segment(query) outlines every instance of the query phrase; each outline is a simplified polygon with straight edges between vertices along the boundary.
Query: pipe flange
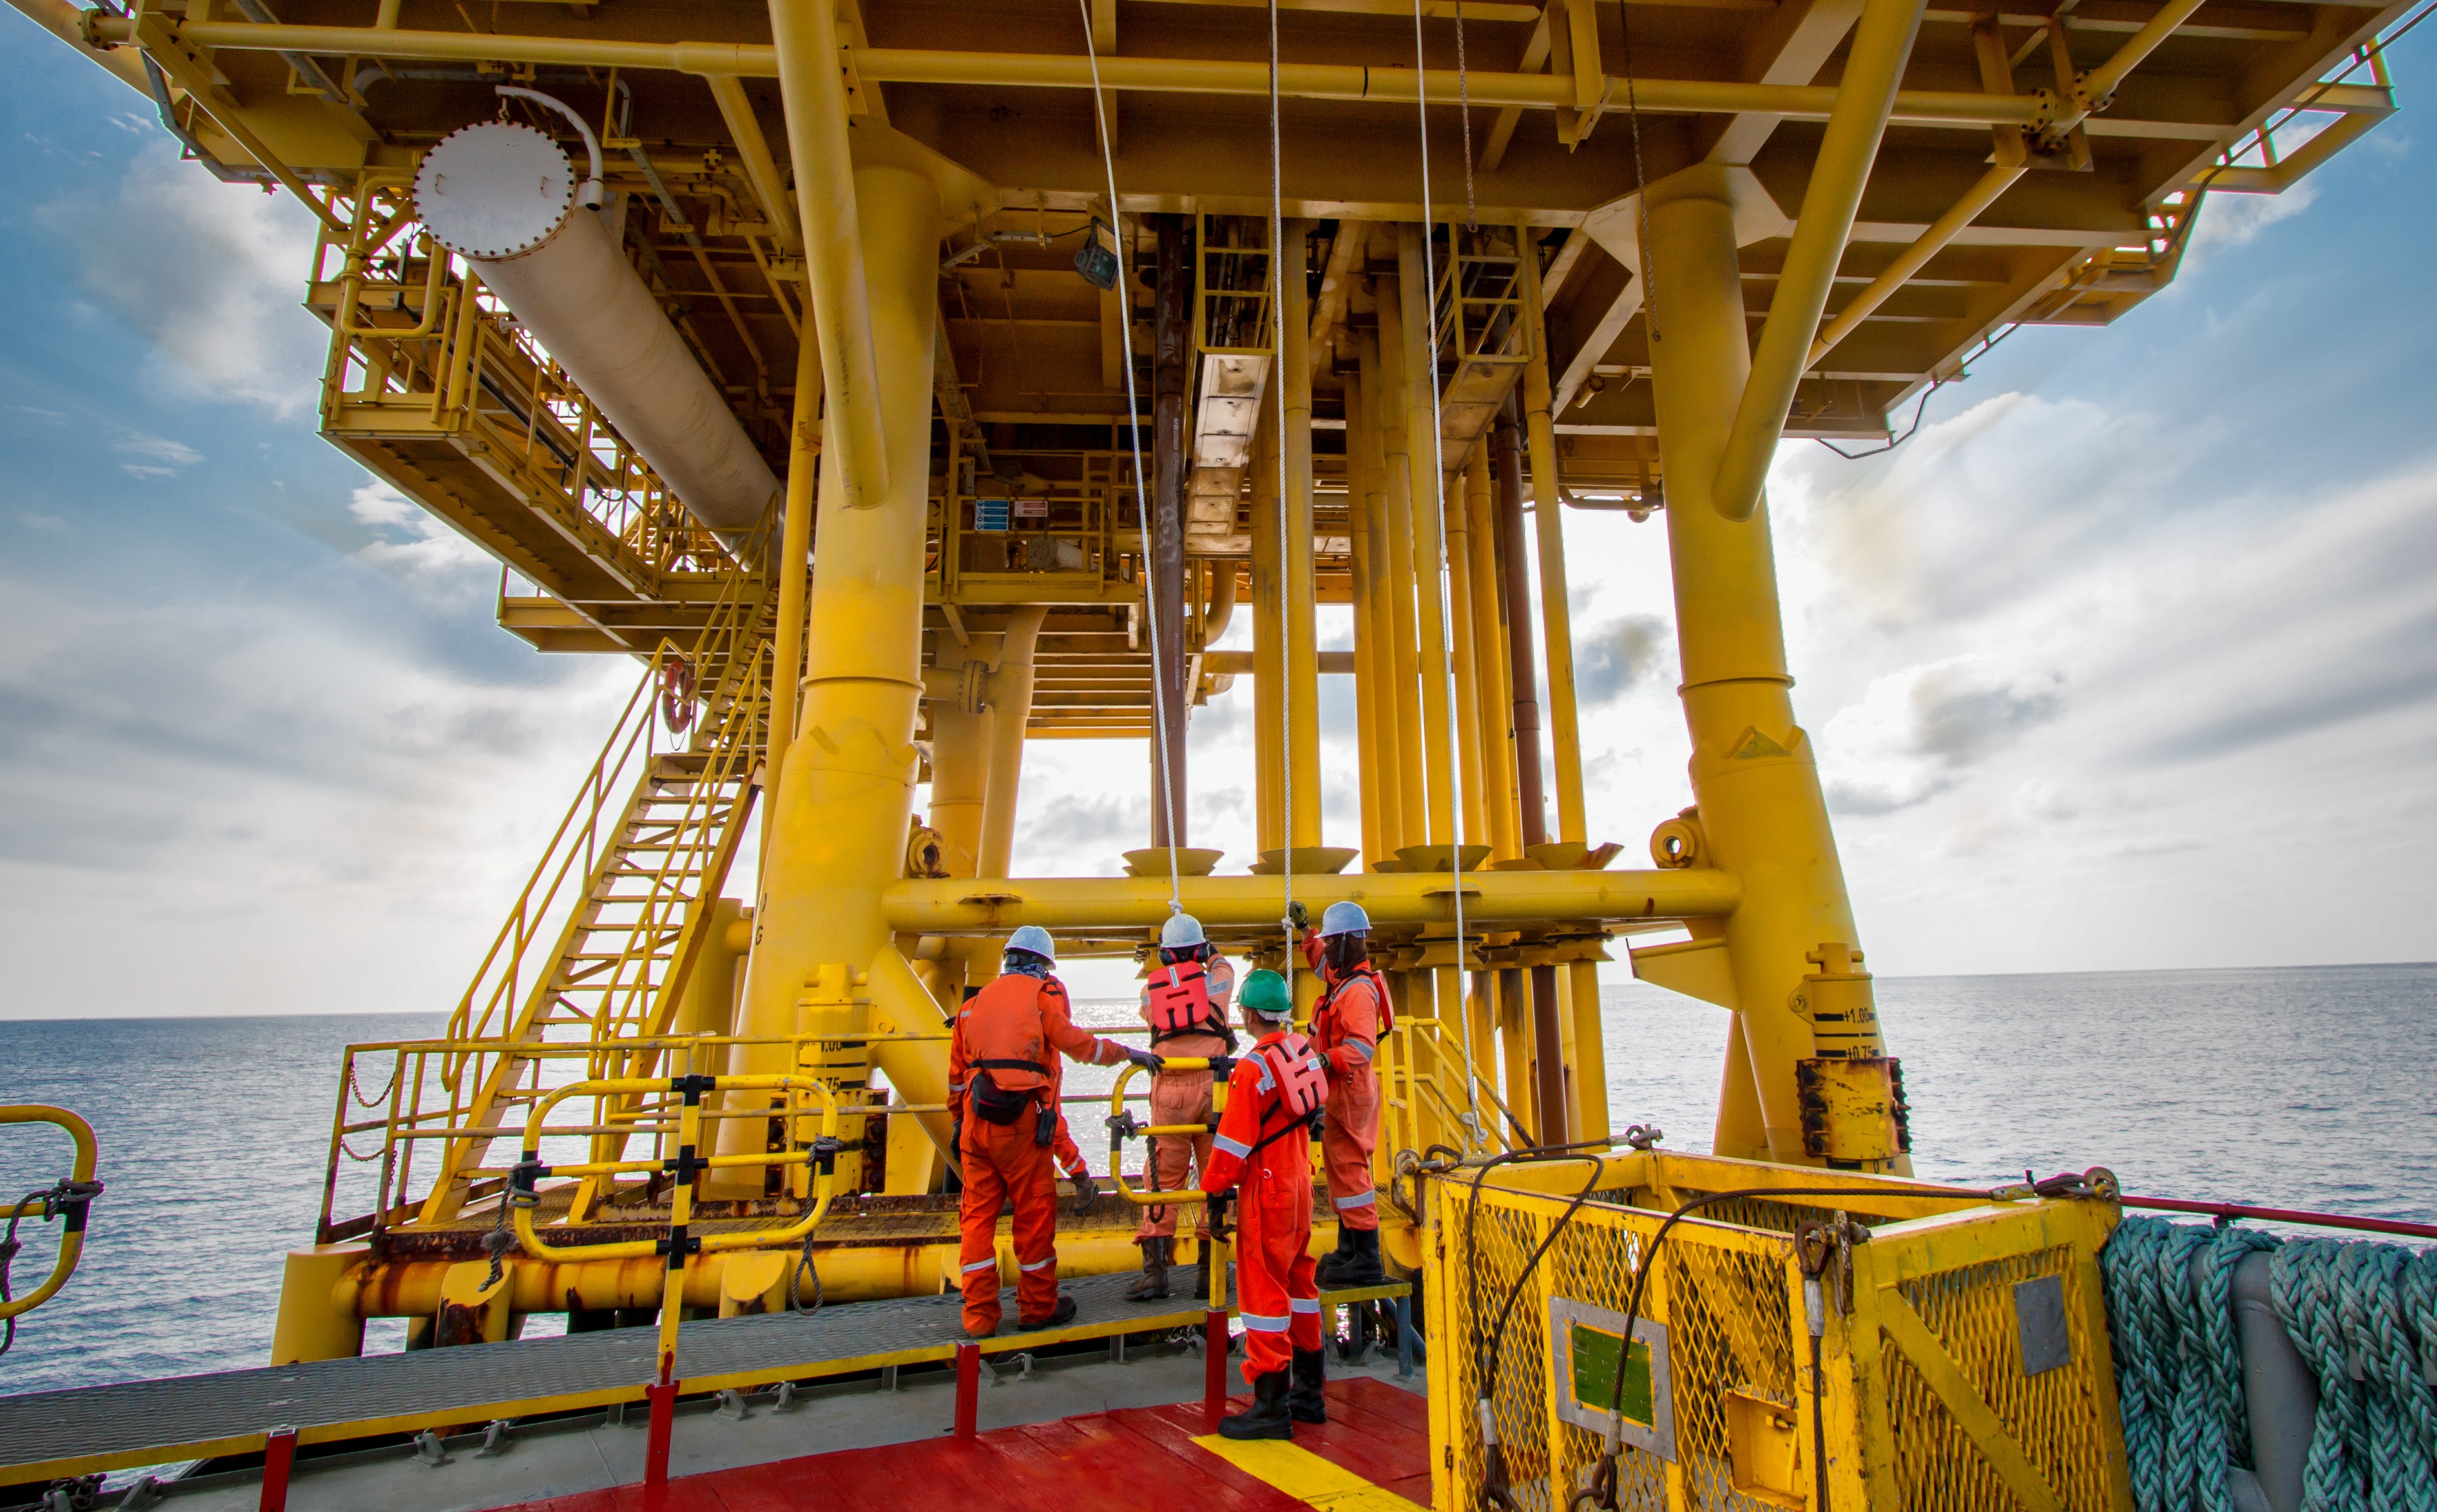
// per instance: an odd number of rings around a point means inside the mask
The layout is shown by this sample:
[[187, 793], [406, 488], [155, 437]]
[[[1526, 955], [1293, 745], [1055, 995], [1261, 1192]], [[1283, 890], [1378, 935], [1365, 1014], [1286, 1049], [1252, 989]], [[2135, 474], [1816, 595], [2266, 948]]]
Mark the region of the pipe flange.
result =
[[415, 173], [415, 212], [437, 240], [450, 252], [476, 261], [500, 261], [526, 255], [547, 243], [566, 222], [575, 200], [576, 176], [570, 159], [549, 136], [526, 125], [490, 120], [458, 129], [426, 152]]

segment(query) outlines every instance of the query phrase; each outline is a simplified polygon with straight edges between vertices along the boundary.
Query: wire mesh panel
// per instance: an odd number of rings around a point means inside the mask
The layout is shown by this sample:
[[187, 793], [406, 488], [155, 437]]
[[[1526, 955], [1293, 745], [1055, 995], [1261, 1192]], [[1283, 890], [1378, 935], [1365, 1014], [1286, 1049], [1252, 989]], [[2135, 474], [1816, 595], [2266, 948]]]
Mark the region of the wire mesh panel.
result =
[[[2063, 1505], [2072, 1509], [2110, 1505], [2107, 1446], [2114, 1437], [2091, 1389], [2090, 1369], [2105, 1341], [2092, 1338], [2085, 1302], [2091, 1282], [2070, 1246], [2056, 1246], [1907, 1280], [1893, 1289], [1917, 1312]], [[1898, 1349], [1886, 1355], [1886, 1388], [1896, 1442], [1895, 1471], [1903, 1507], [1934, 1511], [2019, 1507], [2023, 1505], [1920, 1370]], [[2023, 1336], [2025, 1303], [2043, 1278], [2062, 1289], [2063, 1357], [2026, 1359]]]
[[[2103, 1202], [1992, 1194], [1655, 1152], [1604, 1157], [1586, 1196], [1587, 1165], [1553, 1163], [1428, 1179], [1425, 1292], [1435, 1298], [1434, 1384], [1448, 1392], [1433, 1419], [1444, 1512], [1494, 1505], [1499, 1489], [1516, 1508], [1564, 1510], [1602, 1458], [1622, 1404], [1614, 1506], [1669, 1512], [1862, 1505], [1945, 1510], [2130, 1508], [2095, 1259], [2117, 1213]], [[1696, 1195], [1710, 1200], [1664, 1229], [1673, 1211]]]

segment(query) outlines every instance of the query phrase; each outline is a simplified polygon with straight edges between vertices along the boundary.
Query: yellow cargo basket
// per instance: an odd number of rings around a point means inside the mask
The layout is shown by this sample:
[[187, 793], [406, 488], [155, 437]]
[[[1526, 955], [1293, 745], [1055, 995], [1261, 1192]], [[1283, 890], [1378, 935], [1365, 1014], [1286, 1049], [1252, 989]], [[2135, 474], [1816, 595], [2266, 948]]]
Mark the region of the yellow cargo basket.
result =
[[[1681, 1511], [1752, 1507], [2033, 1511], [2131, 1508], [2097, 1257], [2119, 1215], [2111, 1190], [2043, 1198], [2025, 1186], [1978, 1191], [1892, 1178], [1651, 1151], [1509, 1164], [1469, 1164], [1423, 1175], [1425, 1295], [1429, 1319], [1433, 1502], [1444, 1512], [1497, 1507], [1559, 1512], [1575, 1504]], [[1636, 1317], [1617, 1390], [1628, 1311]]]

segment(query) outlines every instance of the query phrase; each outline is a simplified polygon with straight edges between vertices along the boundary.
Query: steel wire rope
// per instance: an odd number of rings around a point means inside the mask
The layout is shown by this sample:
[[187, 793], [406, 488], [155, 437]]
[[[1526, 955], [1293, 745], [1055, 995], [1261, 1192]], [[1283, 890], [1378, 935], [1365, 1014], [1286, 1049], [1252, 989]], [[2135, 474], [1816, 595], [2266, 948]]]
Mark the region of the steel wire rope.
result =
[[1289, 461], [1287, 451], [1286, 302], [1279, 79], [1278, 0], [1268, 0], [1268, 71], [1271, 172], [1270, 281], [1272, 290], [1271, 325], [1276, 355], [1277, 432], [1276, 440], [1279, 552], [1280, 746], [1283, 835], [1282, 865], [1284, 906], [1280, 922], [1285, 934], [1284, 973], [1290, 1012], [1296, 989], [1293, 885], [1294, 825], [1292, 686], [1288, 675], [1292, 613], [1288, 595], [1291, 533], [1289, 506]]
[[1129, 406], [1128, 431], [1133, 463], [1146, 616], [1148, 625], [1153, 699], [1153, 734], [1157, 751], [1162, 800], [1168, 813], [1166, 829], [1171, 914], [1182, 913], [1176, 782], [1167, 733], [1156, 588], [1151, 565], [1150, 487], [1147, 480], [1140, 440], [1140, 419], [1131, 348], [1132, 310], [1131, 264], [1116, 194], [1110, 130], [1092, 26], [1090, 0], [1078, 0], [1093, 85], [1095, 108], [1108, 192], [1112, 235], [1117, 245], [1126, 359], [1122, 364]]
[[[1480, 1072], [1474, 1059], [1471, 1004], [1464, 984], [1466, 953], [1464, 905], [1464, 791], [1457, 746], [1461, 733], [1458, 721], [1452, 629], [1453, 604], [1445, 524], [1446, 483], [1440, 388], [1437, 375], [1438, 334], [1435, 303], [1436, 281], [1428, 138], [1428, 99], [1422, 0], [1413, 1], [1425, 288], [1421, 292], [1426, 351], [1410, 354], [1409, 362], [1429, 364], [1423, 374], [1430, 396], [1433, 502], [1437, 524], [1434, 569], [1441, 600], [1440, 633], [1443, 666], [1450, 830], [1453, 840], [1449, 863], [1454, 913], [1457, 1006], [1465, 1075], [1467, 1136], [1476, 1147], [1485, 1144], [1480, 1112]], [[1461, 292], [1451, 279], [1451, 306], [1461, 334]], [[1450, 235], [1450, 256], [1455, 254], [1455, 238]], [[1444, 1021], [1443, 1006], [1436, 1015]]]

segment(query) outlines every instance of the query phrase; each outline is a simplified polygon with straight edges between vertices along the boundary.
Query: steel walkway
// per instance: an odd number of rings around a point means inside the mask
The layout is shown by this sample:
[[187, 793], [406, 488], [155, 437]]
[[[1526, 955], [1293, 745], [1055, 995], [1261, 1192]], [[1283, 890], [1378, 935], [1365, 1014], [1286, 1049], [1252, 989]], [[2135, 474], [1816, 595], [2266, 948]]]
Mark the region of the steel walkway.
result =
[[[272, 1430], [294, 1428], [303, 1446], [640, 1401], [656, 1369], [657, 1330], [629, 1328], [547, 1339], [471, 1346], [0, 1397], [0, 1485], [262, 1450]], [[837, 1306], [808, 1314], [780, 1313], [684, 1323], [676, 1357], [682, 1389], [689, 1395], [807, 1381], [888, 1366], [951, 1362], [963, 1336], [956, 1294]], [[1148, 1307], [1122, 1299], [1132, 1276], [1121, 1274], [1065, 1280], [1062, 1290], [1078, 1304], [1075, 1320], [1058, 1329], [1015, 1332], [1013, 1290], [1002, 1294], [1006, 1324], [981, 1346], [985, 1354], [1016, 1352], [1050, 1344], [1200, 1326], [1206, 1313], [1193, 1297]], [[1324, 1301], [1341, 1303], [1404, 1295], [1402, 1284], [1325, 1294]]]

